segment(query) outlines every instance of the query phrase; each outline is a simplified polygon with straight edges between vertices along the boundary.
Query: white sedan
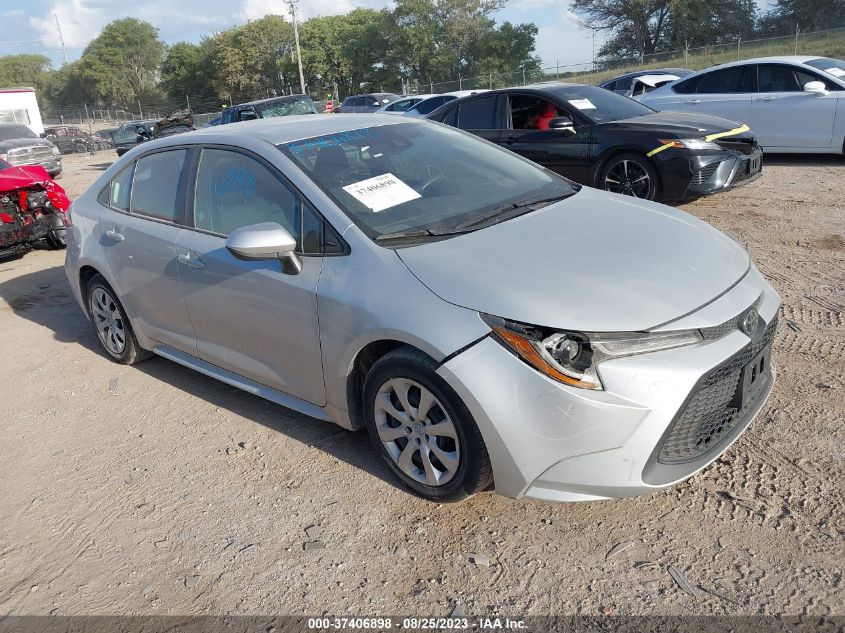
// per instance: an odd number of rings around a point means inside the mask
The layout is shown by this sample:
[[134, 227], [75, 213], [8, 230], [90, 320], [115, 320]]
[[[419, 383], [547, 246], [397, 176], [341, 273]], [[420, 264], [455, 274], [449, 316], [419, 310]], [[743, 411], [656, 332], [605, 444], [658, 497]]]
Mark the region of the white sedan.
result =
[[710, 68], [637, 97], [642, 103], [658, 110], [693, 112], [713, 115], [749, 124], [766, 152], [845, 153], [845, 62], [835, 59], [806, 56], [785, 56], [751, 59]]

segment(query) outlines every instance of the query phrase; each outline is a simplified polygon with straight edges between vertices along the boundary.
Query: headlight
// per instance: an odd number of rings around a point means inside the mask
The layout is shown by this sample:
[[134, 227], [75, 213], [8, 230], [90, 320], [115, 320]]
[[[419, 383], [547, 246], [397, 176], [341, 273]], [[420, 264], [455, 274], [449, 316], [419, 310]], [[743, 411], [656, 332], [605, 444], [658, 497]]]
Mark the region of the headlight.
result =
[[597, 365], [604, 360], [674, 348], [699, 343], [702, 339], [697, 329], [662, 333], [588, 333], [551, 330], [510, 321], [490, 315], [482, 315], [483, 320], [492, 328], [495, 338], [526, 362], [542, 373], [562, 383], [579, 388], [598, 390], [603, 388], [596, 369]]
[[659, 142], [678, 149], [701, 150], [720, 150], [722, 149], [717, 143], [706, 141], [702, 139], [661, 139]]

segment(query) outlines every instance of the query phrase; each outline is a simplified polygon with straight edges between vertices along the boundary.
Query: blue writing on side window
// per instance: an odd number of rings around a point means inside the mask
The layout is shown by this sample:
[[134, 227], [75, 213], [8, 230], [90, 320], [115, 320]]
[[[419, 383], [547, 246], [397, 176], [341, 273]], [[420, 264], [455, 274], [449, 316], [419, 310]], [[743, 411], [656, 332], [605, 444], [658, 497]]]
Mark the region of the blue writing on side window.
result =
[[255, 195], [255, 177], [253, 172], [245, 168], [230, 168], [224, 179], [219, 179], [214, 182], [213, 188], [215, 198], [219, 199], [226, 194], [231, 193], [238, 193], [244, 199], [249, 199]]
[[293, 154], [299, 154], [309, 149], [330, 146], [337, 146], [363, 140], [380, 138], [379, 134], [373, 130], [368, 128], [346, 131], [335, 134], [322, 136], [295, 142], [288, 144], [287, 147]]

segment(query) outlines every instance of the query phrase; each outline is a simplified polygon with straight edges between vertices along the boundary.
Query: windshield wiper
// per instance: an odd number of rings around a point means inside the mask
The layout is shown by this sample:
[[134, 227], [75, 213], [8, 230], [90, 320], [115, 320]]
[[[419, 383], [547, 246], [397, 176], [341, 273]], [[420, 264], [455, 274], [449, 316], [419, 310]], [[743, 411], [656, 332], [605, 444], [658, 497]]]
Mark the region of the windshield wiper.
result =
[[543, 198], [538, 198], [526, 199], [514, 202], [498, 207], [479, 217], [468, 220], [453, 227], [452, 231], [459, 231], [483, 224], [497, 217], [518, 209], [522, 209], [531, 207], [530, 211], [540, 207], [537, 205], [546, 205], [566, 198], [576, 192], [567, 193]]

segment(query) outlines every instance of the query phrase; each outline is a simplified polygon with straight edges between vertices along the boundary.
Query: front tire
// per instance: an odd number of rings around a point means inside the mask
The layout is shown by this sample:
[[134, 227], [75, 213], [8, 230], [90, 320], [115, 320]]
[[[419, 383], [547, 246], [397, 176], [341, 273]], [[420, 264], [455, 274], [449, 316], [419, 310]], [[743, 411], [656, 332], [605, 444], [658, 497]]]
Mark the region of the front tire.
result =
[[436, 374], [437, 366], [433, 359], [412, 347], [401, 347], [386, 354], [373, 365], [364, 383], [363, 396], [365, 424], [375, 448], [403, 484], [422, 497], [439, 502], [459, 501], [484, 489], [492, 483], [492, 470], [489, 456], [479, 430], [468, 409], [447, 383]]
[[89, 281], [87, 292], [87, 303], [90, 315], [97, 331], [97, 335], [102, 347], [111, 359], [120, 364], [132, 365], [147, 359], [151, 356], [150, 352], [140, 347], [125, 311], [111, 288], [102, 276], [98, 274]]
[[598, 178], [597, 187], [604, 190], [643, 199], [658, 200], [661, 194], [660, 180], [656, 169], [648, 158], [634, 152], [626, 152], [613, 157], [605, 164]]

